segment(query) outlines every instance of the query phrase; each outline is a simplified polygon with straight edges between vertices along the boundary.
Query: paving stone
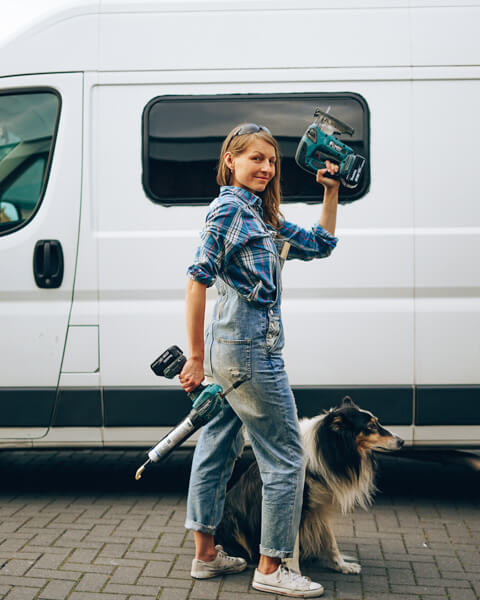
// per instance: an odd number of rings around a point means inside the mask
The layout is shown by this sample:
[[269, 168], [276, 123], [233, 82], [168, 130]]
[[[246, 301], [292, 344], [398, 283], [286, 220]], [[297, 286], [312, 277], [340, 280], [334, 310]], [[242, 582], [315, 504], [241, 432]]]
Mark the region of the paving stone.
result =
[[137, 580], [139, 576], [142, 571], [142, 568], [136, 567], [131, 567], [119, 566], [115, 571], [110, 580], [111, 583], [126, 584], [134, 584]]
[[172, 563], [163, 562], [155, 561], [150, 561], [142, 572], [142, 576], [147, 577], [166, 577], [169, 573], [172, 567]]
[[416, 584], [420, 586], [427, 586], [431, 585], [443, 587], [460, 588], [471, 588], [471, 581], [467, 580], [457, 580], [438, 578], [434, 579], [422, 578], [417, 578]]
[[35, 564], [35, 568], [55, 569], [59, 567], [65, 560], [69, 554], [69, 551], [60, 551], [60, 552], [44, 554], [41, 557]]
[[447, 598], [447, 593], [445, 588], [432, 585], [433, 586], [410, 586], [404, 585], [400, 586], [396, 585], [392, 585], [391, 588], [392, 592], [398, 594], [405, 593], [419, 596], [419, 595], [427, 597], [443, 598]]
[[159, 543], [159, 547], [181, 546], [184, 540], [185, 532], [180, 533], [163, 533], [160, 539]]
[[155, 551], [153, 552], [138, 552], [128, 551], [125, 555], [125, 559], [137, 560], [150, 561], [156, 561], [167, 562], [171, 564], [173, 560], [172, 553], [164, 553]]
[[58, 581], [50, 581], [47, 585], [41, 592], [39, 595], [39, 599], [50, 600], [65, 600], [74, 585], [70, 582]]
[[120, 558], [113, 557], [111, 558], [103, 556], [99, 556], [94, 562], [94, 564], [104, 564], [117, 566], [134, 567], [144, 567], [147, 562], [143, 560], [139, 560]]
[[113, 594], [101, 593], [79, 592], [74, 592], [69, 596], [68, 600], [127, 600], [127, 594]]
[[109, 583], [105, 586], [104, 590], [106, 593], [125, 594], [131, 595], [132, 594], [147, 596], [158, 593], [158, 588], [153, 586], [130, 585], [124, 584], [113, 584]]
[[400, 584], [415, 585], [415, 581], [414, 574], [411, 569], [388, 569], [389, 579], [392, 584]]
[[36, 597], [38, 593], [38, 589], [30, 587], [25, 587], [17, 586], [12, 588], [5, 597], [5, 600], [32, 600]]
[[6, 585], [17, 586], [15, 585], [28, 586], [42, 588], [47, 582], [47, 580], [42, 578], [36, 578], [24, 576], [18, 576], [0, 575], [0, 585]]
[[66, 569], [72, 571], [76, 571], [82, 573], [88, 573], [111, 574], [114, 570], [116, 566], [110, 565], [95, 565], [75, 563], [65, 562], [61, 569]]
[[119, 558], [123, 557], [128, 547], [128, 544], [117, 544], [109, 543], [105, 544], [98, 556], [100, 560], [101, 559], [106, 557]]
[[[248, 593], [236, 593], [222, 590], [218, 596], [219, 600], [264, 600], [269, 597], [273, 597], [262, 592], [258, 592], [252, 588]], [[278, 596], [277, 594], [276, 598], [283, 598], [283, 596]]]
[[438, 556], [436, 560], [439, 569], [442, 573], [445, 571], [459, 571], [463, 572], [463, 568], [461, 564], [457, 557], [450, 557]]
[[147, 553], [152, 552], [157, 542], [157, 539], [152, 539], [136, 538], [129, 547], [128, 552], [145, 552]]
[[394, 553], [401, 554], [406, 552], [405, 546], [403, 540], [398, 538], [394, 539], [388, 539], [382, 536], [381, 543], [384, 553]]
[[[186, 600], [190, 592], [190, 589], [185, 589], [163, 588], [160, 595], [160, 600]], [[221, 594], [219, 598], [224, 598]], [[131, 596], [129, 600], [134, 600]]]
[[94, 559], [98, 553], [98, 550], [92, 549], [91, 550], [85, 549], [75, 549], [73, 553], [69, 557], [69, 562], [84, 563], [91, 563]]
[[8, 561], [4, 564], [0, 570], [0, 575], [22, 575], [26, 573], [31, 567], [36, 562], [32, 560], [19, 560], [13, 559]]
[[463, 566], [468, 565], [473, 565], [480, 569], [480, 557], [477, 549], [472, 548], [470, 551], [457, 551], [458, 558]]
[[367, 576], [362, 575], [362, 581], [364, 588], [370, 591], [374, 590], [375, 591], [389, 591], [389, 583], [387, 577], [371, 576], [367, 575]]
[[186, 579], [191, 578], [190, 569], [183, 569], [175, 567], [174, 566], [168, 574], [169, 577], [184, 579]]
[[63, 570], [43, 569], [38, 569], [34, 568], [28, 572], [28, 576], [33, 577], [39, 577], [47, 579], [55, 579], [75, 581], [79, 579], [80, 574], [72, 571]]
[[220, 584], [221, 582], [221, 578], [215, 578], [215, 580], [195, 581], [191, 593], [190, 598], [196, 598], [204, 600], [215, 600], [219, 591]]
[[475, 592], [471, 589], [465, 589], [451, 588], [449, 587], [447, 588], [450, 600], [476, 600], [478, 597]]
[[17, 538], [10, 537], [4, 541], [0, 545], [0, 552], [16, 552], [26, 545], [26, 543], [31, 539], [27, 537]]
[[[170, 588], [189, 589], [193, 586], [193, 581], [191, 577], [187, 580], [169, 577], [167, 578], [155, 578], [155, 586], [158, 586], [160, 588]], [[153, 578], [147, 578], [151, 580]]]
[[421, 564], [417, 564], [413, 565], [414, 572], [417, 577], [430, 578], [439, 578], [439, 572], [438, 567], [434, 564], [429, 564], [423, 563]]
[[419, 600], [420, 596], [416, 595], [395, 594], [391, 593], [373, 592], [369, 592], [368, 596], [364, 596], [370, 600]]
[[105, 574], [86, 573], [75, 587], [75, 591], [80, 592], [100, 592], [108, 580], [109, 576]]
[[355, 583], [339, 580], [335, 585], [336, 595], [340, 598], [344, 598], [350, 600], [360, 600], [364, 597], [361, 588], [361, 582]]
[[44, 545], [49, 546], [55, 542], [60, 536], [60, 532], [43, 532], [45, 533], [40, 533], [36, 535], [30, 540], [29, 544], [33, 546], [38, 546], [38, 545], [42, 546]]

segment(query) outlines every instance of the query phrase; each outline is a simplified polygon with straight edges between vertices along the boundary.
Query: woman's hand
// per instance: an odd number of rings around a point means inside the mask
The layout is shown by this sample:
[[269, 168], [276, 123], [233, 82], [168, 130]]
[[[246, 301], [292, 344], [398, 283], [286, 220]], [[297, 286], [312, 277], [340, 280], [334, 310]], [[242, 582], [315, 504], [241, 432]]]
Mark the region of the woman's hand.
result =
[[203, 381], [204, 377], [203, 361], [201, 359], [189, 358], [185, 364], [179, 376], [179, 379], [183, 389], [188, 393], [192, 391]]
[[339, 169], [338, 165], [327, 160], [325, 162], [326, 168], [318, 170], [316, 176], [316, 181], [324, 186], [325, 190], [338, 190], [340, 183], [338, 179], [334, 179], [324, 176], [327, 172], [331, 175], [337, 173]]

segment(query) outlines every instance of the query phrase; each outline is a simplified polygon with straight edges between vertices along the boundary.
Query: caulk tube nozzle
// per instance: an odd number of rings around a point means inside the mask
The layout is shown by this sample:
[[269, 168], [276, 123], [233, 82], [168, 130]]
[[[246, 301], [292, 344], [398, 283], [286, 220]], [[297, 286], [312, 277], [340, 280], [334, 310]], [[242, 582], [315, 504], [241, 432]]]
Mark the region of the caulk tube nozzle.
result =
[[164, 458], [178, 446], [191, 436], [198, 429], [205, 423], [202, 420], [198, 418], [196, 411], [192, 410], [186, 418], [182, 421], [173, 429], [155, 446], [148, 452], [148, 458], [153, 462], [158, 462]]

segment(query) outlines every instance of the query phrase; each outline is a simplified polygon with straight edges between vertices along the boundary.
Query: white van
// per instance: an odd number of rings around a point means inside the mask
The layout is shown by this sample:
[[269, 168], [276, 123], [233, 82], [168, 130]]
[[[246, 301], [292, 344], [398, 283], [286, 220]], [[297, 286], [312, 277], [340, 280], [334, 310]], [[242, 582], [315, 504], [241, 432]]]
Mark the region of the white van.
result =
[[[465, 0], [161, 0], [142, 2], [120, 0], [60, 1], [49, 11], [41, 2], [6, 1], [0, 10], [0, 287], [0, 444], [4, 446], [149, 446], [188, 412], [190, 402], [177, 382], [156, 377], [148, 365], [172, 343], [186, 349], [183, 301], [187, 266], [191, 263], [208, 204], [216, 195], [215, 166], [221, 140], [234, 124], [248, 120], [268, 126], [280, 142], [283, 154], [285, 217], [303, 226], [312, 226], [320, 214], [321, 187], [294, 164], [295, 147], [318, 106], [356, 129], [345, 141], [367, 157], [369, 167], [357, 190], [342, 189], [338, 221], [339, 244], [330, 258], [308, 263], [289, 261], [284, 270], [285, 360], [301, 415], [314, 415], [335, 404], [347, 393], [415, 446], [480, 446], [480, 195], [478, 190], [480, 78], [479, 1]], [[211, 310], [215, 288], [208, 295]]]

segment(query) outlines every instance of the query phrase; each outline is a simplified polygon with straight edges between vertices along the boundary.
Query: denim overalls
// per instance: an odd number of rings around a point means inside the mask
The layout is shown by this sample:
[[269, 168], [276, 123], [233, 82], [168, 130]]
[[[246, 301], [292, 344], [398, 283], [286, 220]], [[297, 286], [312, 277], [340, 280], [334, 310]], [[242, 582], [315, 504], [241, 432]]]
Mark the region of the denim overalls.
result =
[[193, 461], [188, 494], [186, 528], [212, 534], [222, 519], [226, 488], [236, 460], [243, 450], [242, 423], [245, 427], [259, 467], [263, 484], [262, 525], [260, 553], [268, 556], [286, 558], [292, 556], [301, 514], [304, 479], [304, 459], [300, 440], [296, 405], [287, 377], [281, 352], [284, 342], [280, 305], [281, 297], [281, 265], [274, 241], [270, 238], [271, 250], [276, 256], [276, 297], [269, 308], [260, 307], [242, 296], [218, 277], [216, 283], [219, 294], [205, 339], [205, 374], [225, 389], [238, 379], [243, 379], [244, 383], [229, 394], [223, 412], [202, 428]]

